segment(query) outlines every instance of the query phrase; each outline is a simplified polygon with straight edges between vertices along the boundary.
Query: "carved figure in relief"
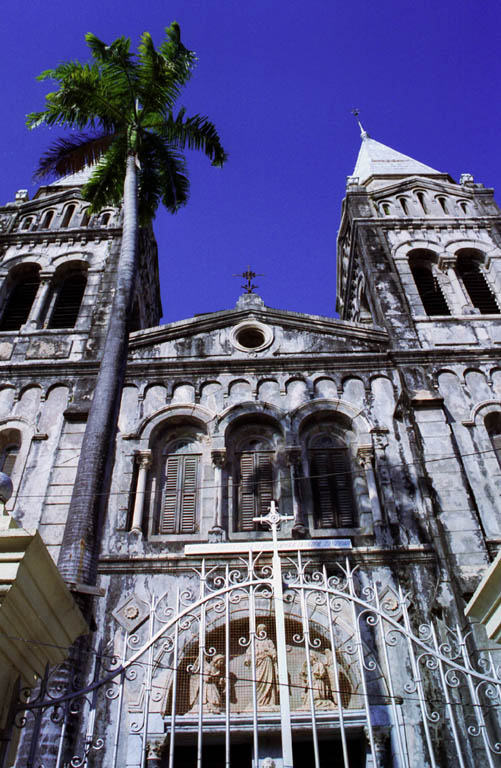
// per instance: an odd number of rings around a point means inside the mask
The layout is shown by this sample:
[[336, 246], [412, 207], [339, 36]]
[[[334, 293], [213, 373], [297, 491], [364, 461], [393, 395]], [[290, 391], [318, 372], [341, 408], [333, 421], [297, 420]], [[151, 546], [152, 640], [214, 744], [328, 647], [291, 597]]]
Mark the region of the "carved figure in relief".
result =
[[[272, 640], [267, 637], [266, 628], [265, 624], [259, 624], [256, 629], [255, 650], [255, 673], [257, 702], [258, 706], [268, 708], [274, 708], [278, 703], [277, 678], [277, 655], [275, 646]], [[246, 652], [245, 665], [252, 666], [252, 651], [250, 646]]]
[[[312, 691], [315, 709], [327, 710], [335, 707], [331, 694], [331, 689], [326, 666], [318, 654], [312, 653], [310, 657], [312, 684]], [[307, 663], [305, 660], [301, 672], [301, 677], [304, 688], [303, 701], [303, 707], [307, 709], [310, 705], [310, 697], [307, 667]]]
[[[220, 714], [223, 703], [223, 697], [225, 690], [225, 679], [224, 674], [225, 658], [223, 654], [216, 654], [210, 661], [206, 661], [204, 665], [203, 710], [209, 713], [216, 714]], [[192, 701], [192, 707], [191, 711], [197, 711], [199, 703], [199, 684], [198, 682], [196, 694]]]

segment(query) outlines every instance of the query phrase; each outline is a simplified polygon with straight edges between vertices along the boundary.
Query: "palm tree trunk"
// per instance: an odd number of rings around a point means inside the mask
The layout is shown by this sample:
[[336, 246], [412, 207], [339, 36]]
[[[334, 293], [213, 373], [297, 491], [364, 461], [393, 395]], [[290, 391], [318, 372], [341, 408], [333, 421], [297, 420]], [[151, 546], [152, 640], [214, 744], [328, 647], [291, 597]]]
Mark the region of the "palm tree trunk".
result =
[[108, 459], [112, 453], [118, 409], [126, 369], [128, 345], [128, 321], [132, 303], [136, 272], [138, 237], [138, 201], [136, 155], [129, 153], [127, 163], [123, 201], [123, 229], [115, 291], [108, 329], [92, 402], [84, 435], [70, 507], [63, 538], [58, 567], [64, 578], [70, 582], [93, 583], [96, 578], [98, 550], [102, 525], [102, 495]]

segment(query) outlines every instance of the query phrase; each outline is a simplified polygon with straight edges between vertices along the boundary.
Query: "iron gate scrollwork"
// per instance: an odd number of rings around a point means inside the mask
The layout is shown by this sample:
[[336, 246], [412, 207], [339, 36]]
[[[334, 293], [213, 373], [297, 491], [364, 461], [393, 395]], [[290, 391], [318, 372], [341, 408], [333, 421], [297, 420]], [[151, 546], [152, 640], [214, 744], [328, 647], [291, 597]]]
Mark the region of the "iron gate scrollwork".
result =
[[[501, 744], [495, 737], [501, 703], [501, 671], [489, 651], [473, 659], [468, 650], [468, 636], [459, 628], [429, 622], [412, 631], [410, 597], [397, 587], [376, 585], [348, 561], [332, 570], [307, 560], [299, 550], [280, 557], [276, 549], [272, 561], [262, 552], [222, 565], [204, 559], [183, 589], [151, 597], [149, 604], [135, 596], [124, 605], [110, 646], [96, 652], [93, 682], [78, 691], [51, 689], [51, 680], [58, 671], [51, 670], [41, 682], [37, 696], [31, 691], [19, 705], [18, 725], [36, 721], [38, 727], [47, 729], [50, 718], [59, 724], [57, 768], [63, 768], [62, 746], [68, 721], [85, 713], [85, 727], [78, 750], [69, 763], [72, 768], [90, 765], [175, 768], [189, 753], [193, 765], [204, 766], [207, 750], [217, 748], [228, 768], [240, 744], [247, 744], [255, 768], [262, 766], [270, 743], [277, 746], [271, 757], [276, 766], [292, 766], [298, 742], [309, 742], [315, 768], [326, 765], [321, 749], [326, 736], [340, 745], [338, 758], [328, 763], [354, 768], [358, 765], [411, 767], [426, 764], [436, 768], [456, 761], [459, 766], [499, 766]], [[366, 762], [352, 746], [365, 738]]]

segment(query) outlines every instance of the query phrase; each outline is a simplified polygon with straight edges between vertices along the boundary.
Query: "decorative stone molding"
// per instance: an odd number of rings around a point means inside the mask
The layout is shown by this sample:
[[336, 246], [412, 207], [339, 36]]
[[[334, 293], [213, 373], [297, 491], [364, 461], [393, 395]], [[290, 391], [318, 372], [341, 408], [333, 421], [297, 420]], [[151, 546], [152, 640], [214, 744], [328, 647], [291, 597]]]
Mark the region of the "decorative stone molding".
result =
[[366, 445], [361, 445], [357, 450], [356, 458], [361, 467], [365, 470], [371, 469], [373, 465], [374, 455], [374, 451], [372, 446]]
[[149, 606], [144, 600], [140, 599], [137, 595], [133, 594], [112, 612], [112, 614], [118, 623], [129, 633], [135, 631], [146, 618], [149, 614]]
[[212, 462], [215, 467], [219, 469], [224, 469], [227, 459], [227, 454], [226, 449], [218, 449], [211, 452], [211, 456]]

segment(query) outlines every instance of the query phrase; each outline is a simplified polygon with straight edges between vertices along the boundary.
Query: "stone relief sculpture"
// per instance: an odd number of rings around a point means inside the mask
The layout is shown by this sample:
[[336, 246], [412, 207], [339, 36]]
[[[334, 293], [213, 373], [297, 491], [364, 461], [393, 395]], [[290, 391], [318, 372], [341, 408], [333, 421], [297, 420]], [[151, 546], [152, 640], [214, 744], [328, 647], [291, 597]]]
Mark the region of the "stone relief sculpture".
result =
[[[335, 704], [332, 698], [331, 687], [327, 667], [318, 654], [312, 652], [310, 658], [311, 666], [312, 690], [315, 709], [324, 710], [329, 710], [335, 708]], [[302, 708], [308, 709], [311, 703], [307, 667], [307, 663], [305, 660], [301, 672], [301, 678], [304, 688]]]
[[[275, 708], [278, 704], [278, 694], [277, 681], [278, 677], [277, 666], [277, 657], [275, 645], [271, 639], [267, 637], [266, 625], [260, 624], [256, 628], [255, 651], [255, 671], [257, 702], [258, 706], [262, 708]], [[245, 665], [251, 667], [252, 665], [252, 650], [250, 645], [246, 653]]]
[[[217, 654], [211, 659], [204, 662], [203, 708], [205, 712], [213, 714], [219, 714], [224, 706], [223, 698], [225, 690], [225, 658], [223, 654]], [[199, 693], [200, 687], [200, 680], [198, 679], [194, 695], [191, 702], [191, 712], [198, 711], [200, 695]], [[199, 676], [198, 670], [194, 670], [191, 674]]]

